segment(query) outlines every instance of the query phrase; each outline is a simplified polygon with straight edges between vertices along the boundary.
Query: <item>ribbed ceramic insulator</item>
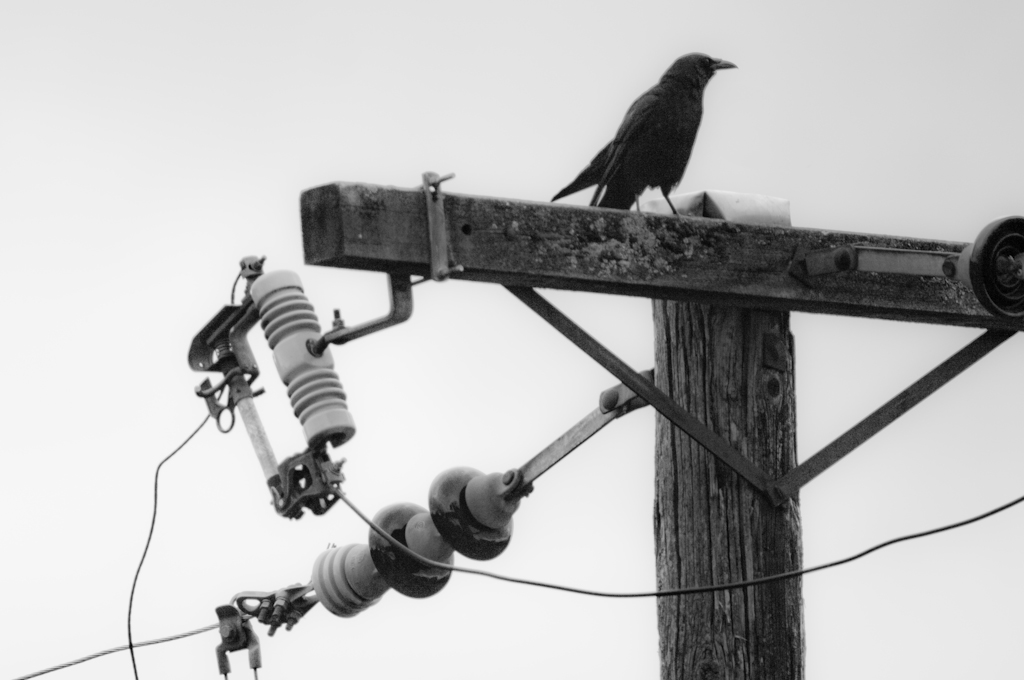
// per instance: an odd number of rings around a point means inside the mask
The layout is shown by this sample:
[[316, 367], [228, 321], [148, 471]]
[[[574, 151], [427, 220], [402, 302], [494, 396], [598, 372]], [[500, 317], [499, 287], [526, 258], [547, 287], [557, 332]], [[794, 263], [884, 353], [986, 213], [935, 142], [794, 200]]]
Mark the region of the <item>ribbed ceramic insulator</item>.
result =
[[312, 584], [321, 602], [328, 611], [342, 617], [351, 617], [376, 603], [389, 587], [376, 569], [370, 557], [368, 545], [358, 544], [329, 549], [318, 556], [314, 564], [312, 576]]
[[313, 307], [304, 293], [298, 275], [289, 271], [277, 271], [264, 274], [253, 283], [250, 292], [259, 312], [262, 327], [274, 356], [275, 364], [282, 380], [286, 385], [295, 415], [300, 419], [309, 446], [318, 446], [328, 441], [337, 446], [351, 438], [355, 432], [354, 420], [347, 408], [346, 395], [336, 372], [329, 348], [319, 357], [312, 356], [307, 347], [307, 340], [317, 339], [321, 332]]

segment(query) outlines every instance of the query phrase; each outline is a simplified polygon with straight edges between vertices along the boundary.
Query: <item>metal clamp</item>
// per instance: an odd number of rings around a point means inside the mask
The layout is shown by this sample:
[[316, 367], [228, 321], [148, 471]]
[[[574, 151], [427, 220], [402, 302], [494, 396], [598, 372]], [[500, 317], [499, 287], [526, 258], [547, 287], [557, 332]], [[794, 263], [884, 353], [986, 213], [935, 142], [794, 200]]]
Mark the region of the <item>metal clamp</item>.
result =
[[256, 618], [259, 622], [270, 626], [268, 635], [273, 636], [278, 628], [283, 625], [286, 631], [290, 631], [295, 624], [319, 602], [319, 598], [315, 592], [312, 582], [304, 585], [296, 584], [274, 591], [244, 591], [235, 595], [231, 601], [243, 615]]
[[249, 664], [251, 669], [255, 670], [261, 667], [261, 657], [259, 640], [250, 623], [244, 619], [238, 609], [231, 605], [223, 605], [216, 608], [216, 613], [219, 619], [219, 630], [222, 642], [216, 648], [219, 673], [226, 678], [230, 672], [230, 663], [227, 657], [228, 652], [247, 649], [249, 654]]
[[447, 225], [443, 204], [444, 197], [440, 186], [442, 182], [454, 178], [454, 173], [441, 176], [433, 172], [425, 172], [422, 176], [422, 184], [425, 197], [428, 232], [430, 248], [430, 261], [431, 271], [430, 278], [436, 281], [442, 281], [448, 278], [451, 273], [464, 271], [463, 265], [450, 266], [450, 258]]
[[327, 512], [339, 498], [339, 488], [345, 478], [341, 471], [345, 458], [333, 463], [323, 445], [292, 456], [283, 461], [278, 467], [279, 485], [279, 496], [275, 498], [275, 509], [280, 515], [293, 519], [300, 519], [304, 509], [309, 509], [313, 514], [318, 515]]

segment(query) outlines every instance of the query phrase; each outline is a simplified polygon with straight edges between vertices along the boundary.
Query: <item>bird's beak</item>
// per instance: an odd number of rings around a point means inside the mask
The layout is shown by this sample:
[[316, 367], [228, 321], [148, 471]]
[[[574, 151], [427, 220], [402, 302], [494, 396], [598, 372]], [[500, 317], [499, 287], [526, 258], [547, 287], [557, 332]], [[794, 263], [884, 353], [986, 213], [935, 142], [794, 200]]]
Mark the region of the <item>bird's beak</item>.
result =
[[717, 70], [737, 68], [736, 65], [728, 61], [722, 59], [718, 59], [712, 66], [713, 70], [717, 71]]

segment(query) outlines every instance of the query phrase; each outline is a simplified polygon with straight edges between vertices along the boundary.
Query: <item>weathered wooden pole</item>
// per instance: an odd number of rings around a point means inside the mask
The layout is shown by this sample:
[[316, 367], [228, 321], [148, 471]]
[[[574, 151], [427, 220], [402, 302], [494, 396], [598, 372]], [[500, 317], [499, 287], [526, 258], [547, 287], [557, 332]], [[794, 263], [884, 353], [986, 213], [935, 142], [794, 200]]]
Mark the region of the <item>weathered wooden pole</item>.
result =
[[[787, 312], [654, 300], [656, 378], [658, 386], [688, 411], [729, 441], [735, 448], [775, 480], [796, 465], [796, 443], [793, 344]], [[799, 506], [794, 500], [777, 507], [660, 414], [656, 426], [656, 495], [654, 515], [658, 589], [736, 582], [801, 568], [802, 558]], [[804, 654], [801, 583], [796, 579], [733, 590], [659, 599], [658, 612], [662, 678], [728, 679], [802, 678]]]
[[[772, 477], [778, 477], [796, 464], [795, 408], [792, 341], [786, 312], [769, 312], [690, 303], [654, 301], [657, 384], [678, 403], [717, 432]], [[800, 507], [793, 500], [778, 508], [659, 414], [656, 431], [656, 497], [654, 514], [658, 589], [736, 582], [801, 568]], [[803, 678], [803, 628], [800, 578], [740, 589], [659, 599], [658, 618], [663, 679]]]

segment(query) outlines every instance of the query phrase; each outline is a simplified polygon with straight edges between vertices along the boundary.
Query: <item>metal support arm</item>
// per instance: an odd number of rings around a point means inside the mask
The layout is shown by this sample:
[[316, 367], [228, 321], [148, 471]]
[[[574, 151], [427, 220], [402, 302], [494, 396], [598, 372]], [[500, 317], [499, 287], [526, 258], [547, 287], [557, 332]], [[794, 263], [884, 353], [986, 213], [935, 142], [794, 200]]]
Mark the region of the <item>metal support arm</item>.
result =
[[[634, 372], [621, 360], [583, 331], [531, 288], [506, 287], [516, 296], [618, 378], [636, 394], [761, 491], [777, 506], [796, 496], [800, 488], [980, 359], [1012, 336], [1012, 331], [990, 330], [972, 342], [813, 456], [777, 480], [769, 480], [763, 472], [731, 447], [727, 442], [685, 411], [654, 386], [650, 379]], [[601, 414], [595, 412], [564, 435], [563, 440], [582, 436], [581, 443], [604, 425]], [[562, 458], [558, 457], [537, 472], [532, 472], [532, 467], [552, 456], [547, 449], [520, 469], [524, 477], [523, 488], [528, 488], [528, 475], [536, 476]], [[556, 449], [561, 439], [548, 449]]]
[[[614, 420], [633, 411], [646, 406], [647, 402], [622, 383], [601, 393], [599, 407], [586, 416], [517, 470], [517, 481], [508, 494], [509, 499], [520, 498], [532, 492], [535, 480]], [[654, 371], [645, 371], [641, 375], [650, 380]]]
[[1012, 336], [1014, 332], [991, 330], [980, 336], [821, 450], [777, 480], [776, 487], [783, 498], [795, 498], [799, 489], [840, 460], [845, 456], [1008, 339]]
[[515, 286], [505, 286], [508, 290], [619, 379], [639, 396], [648, 402], [659, 412], [759, 490], [775, 503], [783, 502], [771, 481], [762, 470], [738, 452], [725, 440], [692, 415], [688, 413], [655, 386], [651, 380], [634, 371], [624, 362], [579, 327], [531, 288]]

